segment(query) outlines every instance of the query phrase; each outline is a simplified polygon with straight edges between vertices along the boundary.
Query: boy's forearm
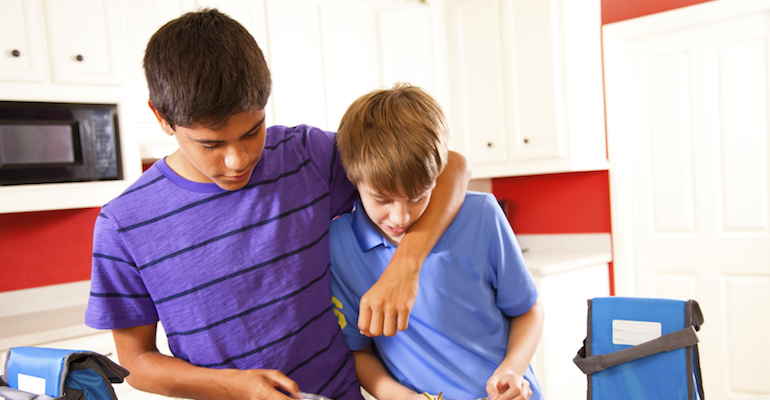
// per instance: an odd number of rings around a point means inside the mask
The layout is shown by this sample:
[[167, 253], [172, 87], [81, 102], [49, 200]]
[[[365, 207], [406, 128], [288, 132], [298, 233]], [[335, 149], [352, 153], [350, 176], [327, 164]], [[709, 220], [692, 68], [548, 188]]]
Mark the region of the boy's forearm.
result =
[[[215, 372], [192, 365], [180, 359], [162, 354], [156, 350], [144, 350], [133, 352], [118, 348], [118, 355], [120, 362], [130, 373], [126, 380], [133, 388], [170, 397], [210, 399], [223, 397], [217, 396]], [[209, 385], [211, 380], [215, 385]]]
[[[213, 369], [195, 366], [175, 357], [168, 356], [157, 353], [145, 353], [137, 358], [130, 371], [133, 370], [129, 376], [135, 375], [129, 382], [131, 386], [143, 391], [160, 394], [168, 397], [217, 400], [228, 399], [289, 399], [275, 390], [276, 383], [270, 379], [272, 375], [282, 375], [279, 371], [261, 370]], [[252, 393], [248, 397], [244, 397], [244, 392]]]
[[137, 327], [113, 330], [113, 335], [116, 344], [119, 362], [130, 373], [126, 380], [133, 388], [170, 397], [220, 400], [233, 399], [253, 399], [290, 400], [274, 388], [279, 387], [292, 394], [299, 391], [295, 383], [279, 371], [266, 370], [210, 369], [196, 366], [178, 358], [161, 354], [155, 346], [155, 324]]
[[374, 354], [370, 348], [353, 352], [355, 358], [356, 370], [356, 374], [363, 388], [378, 400], [403, 400], [418, 394], [395, 381], [388, 373], [384, 366]]
[[398, 263], [391, 261], [388, 268], [392, 265], [398, 265], [402, 273], [409, 274], [418, 274], [423, 262], [458, 213], [463, 203], [468, 184], [470, 180], [471, 168], [465, 157], [458, 153], [450, 151], [446, 168], [438, 178], [429, 204], [421, 218], [408, 230], [402, 239], [394, 255], [392, 260], [400, 259]]
[[521, 376], [523, 376], [534, 355], [541, 336], [544, 318], [544, 312], [542, 306], [538, 300], [529, 311], [519, 316], [512, 318], [508, 342], [508, 346], [505, 357], [499, 368], [509, 368]]
[[[212, 398], [213, 393], [205, 393], [213, 390], [204, 383], [210, 378], [196, 367], [181, 360], [155, 352], [145, 352], [135, 358], [127, 367], [130, 372], [127, 382], [133, 387], [140, 390], [170, 397], [187, 398]], [[189, 383], [185, 381], [189, 378], [194, 379]]]

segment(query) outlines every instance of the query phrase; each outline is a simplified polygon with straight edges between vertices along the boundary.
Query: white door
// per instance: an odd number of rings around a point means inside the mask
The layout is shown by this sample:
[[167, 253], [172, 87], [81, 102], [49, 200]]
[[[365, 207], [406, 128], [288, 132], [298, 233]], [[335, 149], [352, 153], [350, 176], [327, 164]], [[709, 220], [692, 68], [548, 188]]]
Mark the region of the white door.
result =
[[607, 26], [604, 30], [608, 131], [617, 294], [698, 300], [706, 320], [699, 335], [705, 393], [709, 398], [734, 399], [770, 394], [770, 220], [770, 132], [768, 128], [770, 87], [770, 1], [720, 1], [689, 7]]

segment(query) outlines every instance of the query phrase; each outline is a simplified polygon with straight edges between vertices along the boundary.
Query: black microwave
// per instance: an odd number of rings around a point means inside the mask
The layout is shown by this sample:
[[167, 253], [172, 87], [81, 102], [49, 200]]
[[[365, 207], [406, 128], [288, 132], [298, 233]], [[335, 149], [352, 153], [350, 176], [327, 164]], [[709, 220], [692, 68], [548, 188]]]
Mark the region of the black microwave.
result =
[[11, 185], [45, 183], [80, 182], [122, 179], [119, 145], [117, 106], [113, 104], [83, 104], [0, 101], [0, 185]]

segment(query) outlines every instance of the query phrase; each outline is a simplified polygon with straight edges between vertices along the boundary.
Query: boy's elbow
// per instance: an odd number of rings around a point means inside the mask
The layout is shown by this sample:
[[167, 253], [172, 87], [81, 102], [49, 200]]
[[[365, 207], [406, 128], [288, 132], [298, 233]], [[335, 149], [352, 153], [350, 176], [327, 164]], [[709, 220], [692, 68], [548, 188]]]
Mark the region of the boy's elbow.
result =
[[451, 150], [448, 153], [448, 160], [447, 164], [452, 166], [456, 169], [457, 173], [466, 177], [469, 181], [472, 171], [472, 166], [465, 156], [455, 151]]

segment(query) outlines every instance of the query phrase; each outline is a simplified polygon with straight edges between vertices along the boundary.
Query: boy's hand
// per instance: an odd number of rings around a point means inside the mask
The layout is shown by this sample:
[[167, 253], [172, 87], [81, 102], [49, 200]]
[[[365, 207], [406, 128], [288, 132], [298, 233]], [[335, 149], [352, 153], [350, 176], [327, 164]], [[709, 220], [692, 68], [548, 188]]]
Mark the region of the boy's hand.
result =
[[231, 369], [229, 370], [219, 370], [230, 374], [226, 382], [229, 394], [228, 398], [237, 399], [260, 400], [290, 400], [292, 399], [279, 391], [275, 388], [280, 388], [288, 393], [291, 393], [293, 398], [301, 398], [300, 391], [297, 384], [280, 371], [276, 370], [266, 370], [262, 369], [242, 370]]
[[409, 316], [416, 300], [418, 289], [419, 266], [412, 268], [405, 267], [400, 269], [394, 269], [395, 265], [389, 265], [377, 281], [361, 299], [359, 315], [358, 326], [362, 334], [369, 337], [384, 335], [393, 337], [399, 330], [403, 331], [407, 328]]
[[487, 383], [486, 388], [489, 400], [527, 400], [531, 397], [532, 393], [529, 382], [509, 368], [497, 369]]

